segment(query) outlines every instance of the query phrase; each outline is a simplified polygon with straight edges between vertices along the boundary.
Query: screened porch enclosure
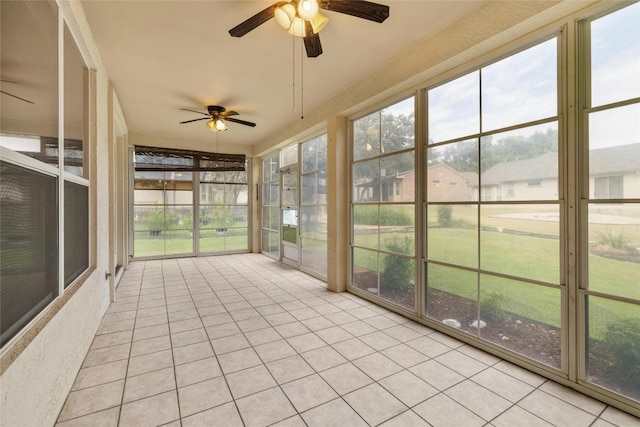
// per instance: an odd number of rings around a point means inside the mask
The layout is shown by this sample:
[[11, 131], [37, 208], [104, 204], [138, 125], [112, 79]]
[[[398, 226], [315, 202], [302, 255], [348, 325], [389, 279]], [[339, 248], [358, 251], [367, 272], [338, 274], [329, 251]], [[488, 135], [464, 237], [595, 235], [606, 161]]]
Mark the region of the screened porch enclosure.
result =
[[221, 155], [216, 153], [186, 152], [174, 150], [142, 148], [137, 147], [135, 157], [135, 175], [133, 180], [134, 198], [133, 214], [134, 254], [135, 258], [197, 255], [249, 251], [249, 224], [248, 211], [249, 189], [247, 177], [247, 162], [243, 155]]

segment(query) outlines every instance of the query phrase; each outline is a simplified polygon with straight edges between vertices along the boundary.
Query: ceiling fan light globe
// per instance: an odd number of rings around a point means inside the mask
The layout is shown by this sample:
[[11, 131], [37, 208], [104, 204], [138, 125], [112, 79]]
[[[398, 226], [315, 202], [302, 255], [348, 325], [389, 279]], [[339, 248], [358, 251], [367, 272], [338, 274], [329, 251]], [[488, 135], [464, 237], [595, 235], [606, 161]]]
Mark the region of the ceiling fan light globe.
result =
[[228, 130], [226, 125], [222, 119], [212, 119], [206, 122], [207, 127], [213, 132], [222, 131]]
[[296, 15], [296, 8], [292, 3], [288, 3], [283, 5], [279, 6], [275, 9], [275, 17], [280, 26], [285, 29], [288, 30], [291, 26]]
[[223, 131], [227, 130], [227, 127], [223, 120], [219, 119], [215, 121], [215, 127], [217, 131]]
[[295, 17], [290, 28], [289, 27], [288, 33], [293, 35], [297, 37], [305, 37], [306, 35], [305, 24], [305, 20], [304, 20], [300, 17], [296, 16], [298, 17]]
[[317, 14], [319, 10], [319, 6], [316, 0], [300, 0], [298, 7], [298, 14], [302, 19], [306, 20], [310, 20], [314, 18]]
[[318, 12], [314, 18], [310, 20], [310, 23], [312, 27], [314, 33], [317, 34], [324, 28], [329, 21], [329, 19], [324, 15], [320, 12]]

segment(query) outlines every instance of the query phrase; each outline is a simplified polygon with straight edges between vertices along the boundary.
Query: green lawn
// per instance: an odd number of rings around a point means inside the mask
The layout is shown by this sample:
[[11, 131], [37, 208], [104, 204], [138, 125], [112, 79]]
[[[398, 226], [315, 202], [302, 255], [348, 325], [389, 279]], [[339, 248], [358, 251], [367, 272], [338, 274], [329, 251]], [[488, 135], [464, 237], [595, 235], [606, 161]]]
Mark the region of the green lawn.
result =
[[[134, 257], [140, 257], [170, 255], [193, 254], [193, 239], [188, 230], [177, 231], [173, 230], [171, 231], [164, 231], [158, 236], [150, 236], [149, 232], [136, 232], [134, 240]], [[221, 233], [219, 234], [214, 230], [201, 230], [200, 247], [200, 253], [207, 253], [224, 252], [248, 249], [248, 244], [247, 229], [239, 228], [241, 229], [229, 229], [226, 234]]]
[[[545, 282], [555, 285], [560, 284], [559, 243], [557, 239], [494, 231], [481, 231], [480, 264], [482, 270]], [[561, 298], [561, 289], [534, 284], [524, 281], [506, 279], [483, 273], [480, 277], [480, 302], [494, 294], [498, 294], [502, 304], [515, 314], [560, 328]], [[431, 227], [428, 231], [429, 259], [472, 268], [478, 268], [478, 254], [477, 231], [473, 229]], [[640, 299], [639, 272], [640, 266], [636, 263], [606, 258], [591, 254], [589, 258], [589, 273], [591, 288], [600, 292]], [[478, 301], [477, 275], [473, 272], [430, 264], [428, 278], [430, 287]], [[601, 298], [591, 298], [589, 305], [591, 320], [591, 336], [601, 337], [607, 324], [620, 317], [638, 317], [638, 307]], [[379, 262], [375, 251], [355, 250], [354, 263], [357, 267], [373, 271], [383, 268], [383, 254]], [[378, 238], [377, 234], [358, 235], [357, 244], [364, 246], [374, 245]], [[546, 234], [554, 229], [547, 226], [536, 228], [535, 233]], [[413, 233], [392, 233], [397, 237], [413, 237]], [[387, 236], [381, 233], [380, 242], [383, 247]]]

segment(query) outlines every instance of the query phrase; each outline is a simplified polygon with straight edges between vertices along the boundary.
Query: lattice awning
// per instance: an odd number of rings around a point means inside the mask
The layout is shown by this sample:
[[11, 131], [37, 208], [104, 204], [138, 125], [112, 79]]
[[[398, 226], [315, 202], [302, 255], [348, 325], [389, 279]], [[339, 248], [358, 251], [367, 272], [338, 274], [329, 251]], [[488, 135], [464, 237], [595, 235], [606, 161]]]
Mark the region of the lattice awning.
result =
[[136, 171], [170, 171], [193, 172], [222, 171], [246, 171], [246, 156], [241, 154], [233, 154], [213, 153], [152, 147], [135, 146], [135, 151], [134, 166]]

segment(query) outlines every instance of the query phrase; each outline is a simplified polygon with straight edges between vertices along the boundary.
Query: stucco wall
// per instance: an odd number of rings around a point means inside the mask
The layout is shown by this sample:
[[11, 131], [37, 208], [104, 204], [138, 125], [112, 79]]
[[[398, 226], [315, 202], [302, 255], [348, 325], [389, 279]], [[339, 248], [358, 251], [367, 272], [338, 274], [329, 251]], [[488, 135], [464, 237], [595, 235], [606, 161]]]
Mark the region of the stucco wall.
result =
[[109, 244], [108, 196], [109, 192], [107, 97], [109, 88], [108, 79], [90, 31], [80, 3], [57, 1], [59, 9], [76, 41], [88, 68], [96, 71], [91, 73], [96, 78], [95, 93], [88, 104], [96, 110], [92, 117], [95, 123], [89, 132], [93, 141], [89, 150], [92, 219], [90, 225], [91, 248], [93, 272], [86, 275], [80, 286], [71, 288], [27, 327], [15, 341], [4, 348], [1, 355], [2, 367], [0, 379], [0, 424], [4, 427], [38, 427], [54, 425], [109, 303], [109, 283], [104, 274], [108, 270]]
[[74, 381], [81, 364], [95, 334], [101, 318], [109, 303], [109, 288], [96, 271], [37, 335], [0, 377], [1, 403], [1, 426], [6, 427], [50, 426], [54, 424]]

